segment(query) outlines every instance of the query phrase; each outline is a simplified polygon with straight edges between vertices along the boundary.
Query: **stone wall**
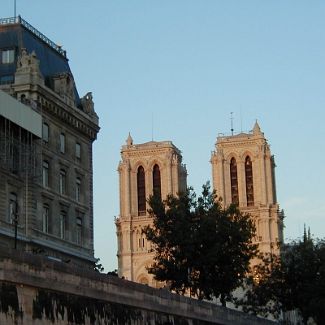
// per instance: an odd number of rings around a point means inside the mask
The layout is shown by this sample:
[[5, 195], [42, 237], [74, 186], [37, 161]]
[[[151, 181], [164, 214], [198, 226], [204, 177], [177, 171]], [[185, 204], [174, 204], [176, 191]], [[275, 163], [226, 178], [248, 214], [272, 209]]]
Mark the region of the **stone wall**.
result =
[[159, 324], [201, 325], [218, 324], [233, 324], [244, 325], [271, 324], [271, 322], [208, 303], [173, 294], [163, 289], [155, 289], [144, 285], [86, 270], [74, 268], [64, 263], [55, 262], [43, 257], [9, 250], [0, 252], [0, 324], [14, 325], [75, 324], [99, 325], [104, 324], [144, 324], [148, 325]]

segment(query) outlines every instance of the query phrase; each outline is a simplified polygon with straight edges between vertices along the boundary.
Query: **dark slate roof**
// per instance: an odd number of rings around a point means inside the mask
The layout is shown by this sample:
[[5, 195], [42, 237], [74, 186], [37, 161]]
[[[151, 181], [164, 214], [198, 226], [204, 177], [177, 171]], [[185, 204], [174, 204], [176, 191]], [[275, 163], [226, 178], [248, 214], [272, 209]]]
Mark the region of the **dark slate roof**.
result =
[[[26, 48], [28, 53], [35, 52], [38, 60], [40, 61], [40, 70], [45, 80], [45, 84], [49, 87], [51, 87], [51, 78], [62, 73], [69, 73], [72, 75], [66, 55], [66, 52], [40, 32], [33, 27], [19, 16], [15, 18], [10, 18], [0, 19], [0, 50], [7, 49], [15, 49], [15, 62], [12, 64], [0, 64], [0, 76], [14, 75], [16, 68], [17, 58], [22, 48]], [[79, 107], [80, 99], [77, 89], [75, 87], [76, 100]]]

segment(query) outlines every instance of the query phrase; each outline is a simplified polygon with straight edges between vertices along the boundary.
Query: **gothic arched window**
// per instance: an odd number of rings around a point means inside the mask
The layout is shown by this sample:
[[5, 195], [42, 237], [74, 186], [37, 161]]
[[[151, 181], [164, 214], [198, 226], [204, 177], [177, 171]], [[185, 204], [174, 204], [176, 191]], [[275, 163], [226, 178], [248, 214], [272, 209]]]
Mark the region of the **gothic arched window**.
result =
[[246, 190], [247, 206], [253, 206], [254, 204], [254, 197], [253, 178], [253, 171], [251, 158], [248, 155], [245, 160], [245, 174], [246, 186]]
[[138, 205], [138, 215], [145, 215], [146, 213], [146, 200], [145, 181], [145, 172], [143, 167], [141, 165], [138, 169], [137, 174], [137, 185]]
[[230, 168], [231, 186], [231, 193], [232, 203], [239, 205], [238, 188], [238, 183], [237, 170], [237, 166], [236, 159], [234, 158], [232, 158], [230, 162]]
[[153, 193], [159, 195], [160, 198], [161, 196], [161, 178], [159, 166], [156, 163], [153, 168]]

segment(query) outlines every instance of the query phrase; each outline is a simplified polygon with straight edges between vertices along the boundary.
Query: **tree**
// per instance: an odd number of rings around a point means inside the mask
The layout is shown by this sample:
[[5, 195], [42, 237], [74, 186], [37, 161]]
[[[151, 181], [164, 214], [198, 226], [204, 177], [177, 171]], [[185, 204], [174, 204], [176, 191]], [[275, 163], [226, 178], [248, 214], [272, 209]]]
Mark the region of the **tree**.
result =
[[118, 273], [117, 269], [115, 269], [112, 271], [107, 272], [107, 275], [114, 276], [114, 277], [118, 277]]
[[100, 262], [100, 258], [97, 258], [94, 264], [94, 269], [95, 271], [100, 273], [104, 272], [104, 268], [102, 264]]
[[249, 286], [245, 298], [238, 302], [243, 306], [244, 311], [251, 313], [264, 315], [271, 314], [278, 318], [281, 314], [281, 311], [285, 311], [297, 310], [305, 324], [311, 316], [318, 324], [322, 324], [325, 318], [325, 240], [313, 240], [306, 232], [302, 240], [294, 241], [284, 246], [280, 256], [264, 256], [261, 263], [257, 266], [255, 272], [248, 281]]
[[224, 209], [221, 204], [221, 199], [217, 198], [215, 192], [211, 192], [209, 182], [203, 186], [202, 195], [197, 198], [194, 192], [190, 187], [185, 193], [181, 193], [176, 197], [170, 194], [163, 202], [159, 195], [154, 195], [149, 198], [150, 208], [149, 212], [152, 219], [152, 224], [144, 229], [147, 239], [152, 242], [155, 255], [153, 264], [148, 269], [149, 273], [153, 273], [155, 280], [167, 282], [171, 290], [183, 294], [188, 293], [201, 299], [208, 299], [219, 298], [224, 306], [227, 300], [231, 300], [231, 292], [241, 284], [248, 271], [251, 258], [257, 254], [257, 245], [252, 242], [255, 235], [255, 226], [249, 215], [241, 213], [234, 204]]

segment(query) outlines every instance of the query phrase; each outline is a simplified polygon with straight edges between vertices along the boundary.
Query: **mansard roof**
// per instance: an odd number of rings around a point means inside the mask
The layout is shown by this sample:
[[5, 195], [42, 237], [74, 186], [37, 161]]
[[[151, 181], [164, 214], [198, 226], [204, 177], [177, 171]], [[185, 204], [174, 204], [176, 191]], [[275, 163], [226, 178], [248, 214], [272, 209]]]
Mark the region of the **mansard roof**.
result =
[[[45, 81], [46, 86], [53, 89], [53, 77], [63, 74], [69, 74], [72, 76], [66, 53], [61, 47], [53, 42], [22, 18], [20, 16], [13, 18], [4, 18], [0, 19], [0, 51], [3, 50], [15, 49], [15, 61], [11, 64], [0, 64], [0, 77], [7, 76], [14, 76], [16, 70], [18, 57], [22, 49], [26, 49], [28, 54], [29, 53], [35, 52], [37, 58], [40, 62], [40, 69]], [[76, 86], [74, 89], [77, 106], [80, 106], [80, 98]]]

